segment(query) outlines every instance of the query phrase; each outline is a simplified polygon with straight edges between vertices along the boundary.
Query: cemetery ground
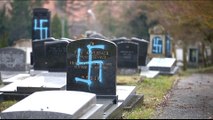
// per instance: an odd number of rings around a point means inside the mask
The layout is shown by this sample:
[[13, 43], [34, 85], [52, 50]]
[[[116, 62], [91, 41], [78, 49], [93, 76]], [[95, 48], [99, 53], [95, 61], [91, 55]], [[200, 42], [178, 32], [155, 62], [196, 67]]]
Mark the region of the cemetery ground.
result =
[[[180, 81], [183, 81], [189, 77], [193, 76], [195, 72], [195, 74], [206, 74], [213, 73], [213, 65], [212, 67], [197, 69], [190, 69], [185, 72], [179, 71], [181, 72], [177, 74], [172, 76], [164, 76], [166, 75], [161, 76], [161, 75], [151, 79], [149, 78], [141, 78], [139, 74], [131, 75], [118, 75], [117, 78], [117, 84], [126, 85], [132, 85], [136, 86], [137, 92], [137, 94], [143, 94], [144, 96], [144, 100], [140, 102], [134, 107], [131, 109], [124, 109], [123, 111], [122, 118], [125, 119], [152, 119], [173, 118], [177, 118], [181, 116], [175, 116], [175, 113], [168, 115], [169, 109], [163, 113], [162, 111], [167, 105], [168, 107], [168, 102], [171, 96], [171, 94], [174, 89]], [[13, 100], [15, 101], [4, 101], [0, 102], [0, 112], [4, 110], [10, 106], [16, 103], [17, 101]], [[209, 114], [211, 115], [205, 118], [213, 118], [212, 113], [207, 113], [205, 114]], [[187, 109], [187, 105], [186, 106], [182, 106], [186, 111]], [[0, 85], [1, 88], [4, 85]], [[174, 93], [173, 96], [175, 96]], [[190, 106], [189, 109], [191, 109]]]

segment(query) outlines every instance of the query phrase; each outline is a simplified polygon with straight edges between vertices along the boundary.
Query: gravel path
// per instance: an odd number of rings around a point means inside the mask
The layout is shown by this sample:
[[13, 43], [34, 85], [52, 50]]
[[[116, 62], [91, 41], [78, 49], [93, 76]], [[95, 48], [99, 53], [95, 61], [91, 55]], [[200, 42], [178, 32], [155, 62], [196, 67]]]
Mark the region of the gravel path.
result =
[[171, 91], [168, 96], [169, 96], [167, 100], [161, 105], [157, 108], [157, 112], [158, 114], [153, 118], [158, 119], [213, 119], [213, 74], [192, 74], [192, 75], [183, 79], [179, 80], [172, 90]]

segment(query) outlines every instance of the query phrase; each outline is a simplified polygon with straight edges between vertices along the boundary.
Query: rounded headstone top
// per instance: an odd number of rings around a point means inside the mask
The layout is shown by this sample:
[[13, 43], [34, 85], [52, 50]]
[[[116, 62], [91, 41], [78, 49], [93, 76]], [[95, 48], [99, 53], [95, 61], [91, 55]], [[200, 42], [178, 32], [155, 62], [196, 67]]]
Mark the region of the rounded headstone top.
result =
[[117, 37], [119, 38], [115, 38], [111, 39], [111, 41], [122, 40], [130, 40], [126, 37]]
[[95, 31], [86, 31], [85, 34], [86, 38], [99, 38], [106, 39], [106, 37], [100, 33], [99, 33]]
[[157, 25], [152, 28], [150, 28], [149, 33], [152, 34], [165, 34], [165, 28], [161, 25]]
[[63, 38], [58, 39], [60, 40], [69, 41], [75, 41], [75, 40], [67, 38], [61, 37]]
[[131, 40], [134, 41], [134, 40], [143, 42], [148, 43], [149, 43], [149, 41], [142, 39], [134, 37], [132, 37]]

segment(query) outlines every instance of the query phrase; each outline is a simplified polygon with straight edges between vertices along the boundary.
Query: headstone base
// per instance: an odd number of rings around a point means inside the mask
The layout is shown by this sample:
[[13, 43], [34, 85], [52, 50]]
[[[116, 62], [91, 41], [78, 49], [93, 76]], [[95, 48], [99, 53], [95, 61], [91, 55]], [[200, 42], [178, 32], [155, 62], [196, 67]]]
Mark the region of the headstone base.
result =
[[128, 104], [124, 107], [122, 108], [125, 110], [131, 110], [138, 104], [143, 103], [144, 97], [144, 95], [134, 95], [129, 102], [130, 103], [126, 103]]
[[125, 75], [137, 74], [138, 72], [138, 70], [136, 69], [118, 69], [117, 72], [118, 74]]

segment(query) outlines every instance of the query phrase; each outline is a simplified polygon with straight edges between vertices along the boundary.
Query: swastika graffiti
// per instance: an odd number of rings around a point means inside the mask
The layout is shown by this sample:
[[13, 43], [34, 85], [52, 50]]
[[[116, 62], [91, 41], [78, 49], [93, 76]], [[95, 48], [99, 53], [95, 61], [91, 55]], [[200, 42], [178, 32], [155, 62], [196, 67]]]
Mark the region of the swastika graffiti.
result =
[[163, 53], [162, 52], [162, 39], [159, 37], [155, 37], [153, 38], [152, 49], [152, 53], [159, 54]]
[[92, 84], [91, 74], [92, 70], [93, 64], [98, 64], [99, 66], [99, 76], [98, 78], [99, 82], [103, 83], [102, 82], [102, 72], [103, 62], [104, 64], [103, 60], [92, 60], [92, 53], [93, 49], [104, 49], [104, 45], [87, 45], [88, 53], [88, 61], [85, 62], [81, 61], [80, 57], [82, 49], [81, 51], [81, 48], [78, 48], [77, 53], [77, 60], [76, 65], [88, 65], [88, 77], [87, 79], [83, 79], [78, 77], [75, 77], [75, 81], [78, 82], [82, 82], [87, 84], [89, 88], [90, 91], [90, 87]]
[[167, 39], [166, 42], [166, 51], [169, 56], [170, 54], [171, 48], [171, 44], [169, 39]]
[[48, 27], [44, 27], [44, 23], [48, 23], [48, 20], [46, 19], [39, 19], [41, 20], [34, 19], [34, 28], [35, 32], [37, 30], [39, 30], [40, 34], [40, 39], [46, 39], [48, 34]]

